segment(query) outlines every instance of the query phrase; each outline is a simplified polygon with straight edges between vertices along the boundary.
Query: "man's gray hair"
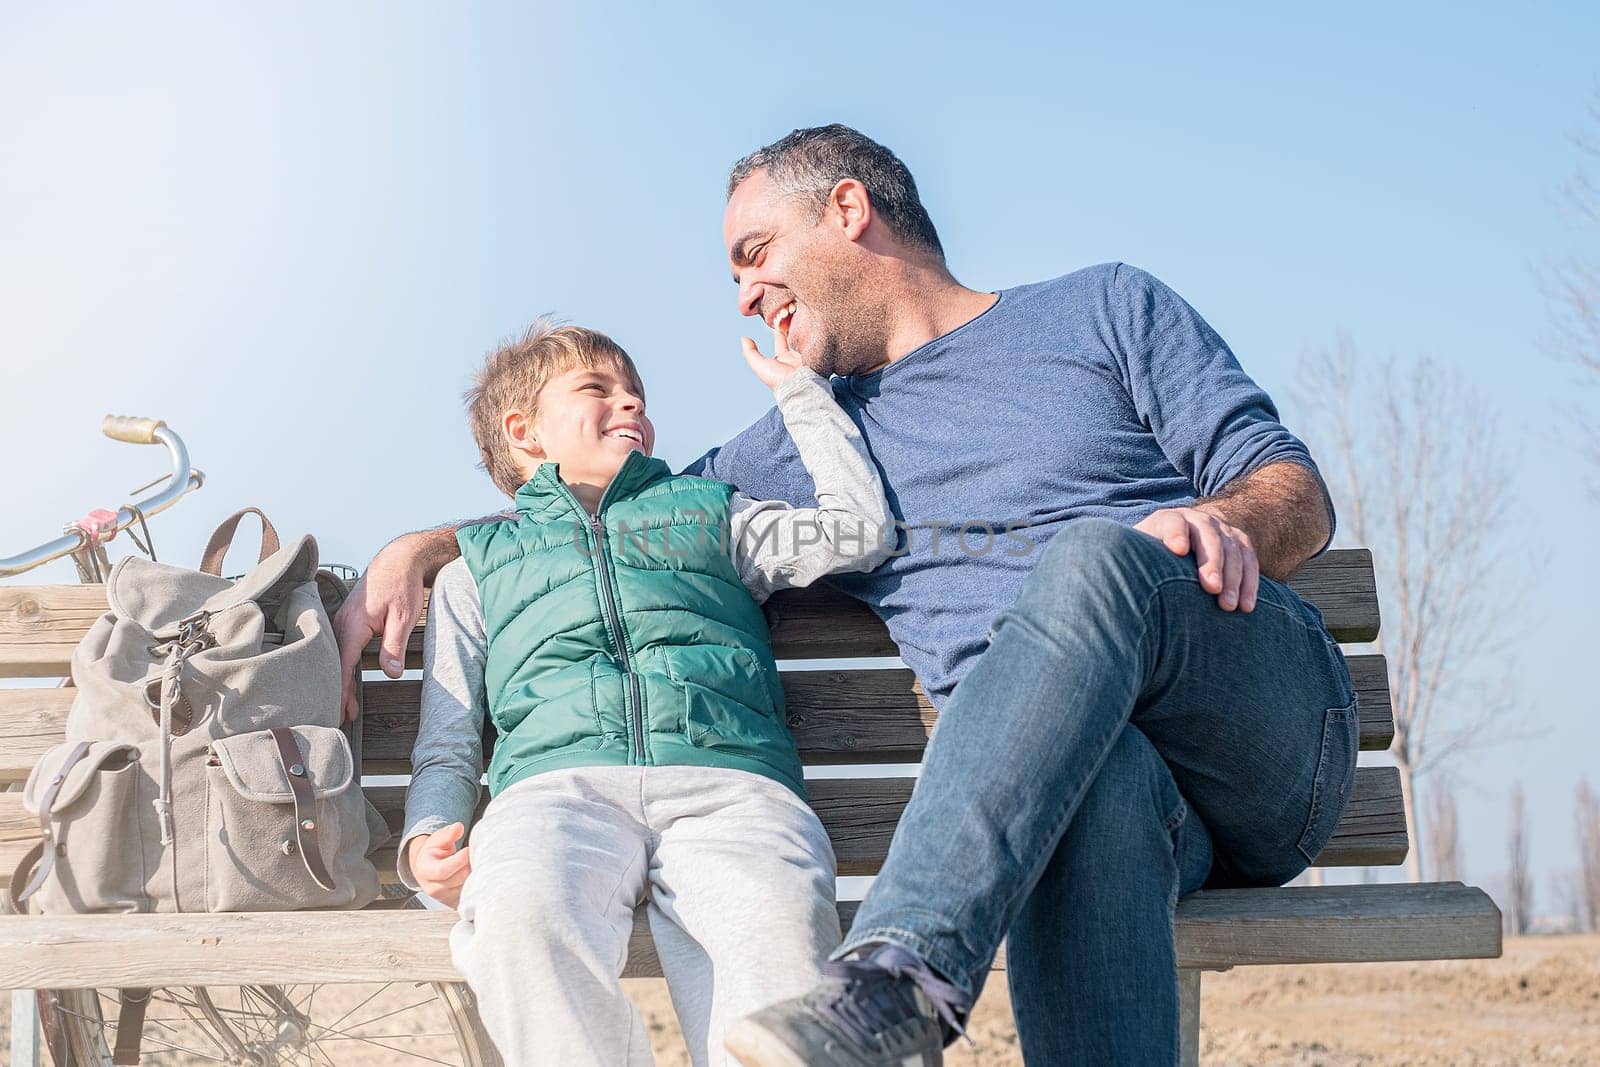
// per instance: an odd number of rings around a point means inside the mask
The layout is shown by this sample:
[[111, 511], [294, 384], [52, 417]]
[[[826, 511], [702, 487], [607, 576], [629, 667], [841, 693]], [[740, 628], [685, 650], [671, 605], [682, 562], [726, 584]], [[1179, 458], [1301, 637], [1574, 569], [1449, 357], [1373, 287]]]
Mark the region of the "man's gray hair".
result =
[[851, 128], [838, 123], [820, 127], [799, 129], [737, 161], [730, 173], [726, 195], [731, 197], [739, 185], [757, 170], [766, 170], [778, 189], [814, 197], [820, 210], [837, 182], [849, 178], [863, 183], [873, 209], [883, 218], [891, 232], [902, 240], [944, 259], [944, 253], [937, 232], [920, 198], [911, 172], [890, 150]]

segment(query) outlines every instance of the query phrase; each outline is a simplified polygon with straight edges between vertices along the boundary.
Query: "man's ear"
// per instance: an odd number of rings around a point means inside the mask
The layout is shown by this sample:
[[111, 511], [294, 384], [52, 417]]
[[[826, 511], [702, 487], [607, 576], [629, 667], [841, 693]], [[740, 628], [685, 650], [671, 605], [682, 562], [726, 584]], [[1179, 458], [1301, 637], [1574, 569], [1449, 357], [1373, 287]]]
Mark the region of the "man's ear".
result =
[[533, 419], [521, 411], [513, 410], [505, 413], [502, 419], [502, 431], [509, 446], [513, 452], [527, 457], [535, 463], [545, 461], [545, 453], [538, 443]]
[[827, 207], [829, 216], [837, 219], [845, 237], [852, 241], [859, 241], [872, 221], [872, 206], [865, 186], [856, 179], [846, 178], [839, 181], [830, 192]]

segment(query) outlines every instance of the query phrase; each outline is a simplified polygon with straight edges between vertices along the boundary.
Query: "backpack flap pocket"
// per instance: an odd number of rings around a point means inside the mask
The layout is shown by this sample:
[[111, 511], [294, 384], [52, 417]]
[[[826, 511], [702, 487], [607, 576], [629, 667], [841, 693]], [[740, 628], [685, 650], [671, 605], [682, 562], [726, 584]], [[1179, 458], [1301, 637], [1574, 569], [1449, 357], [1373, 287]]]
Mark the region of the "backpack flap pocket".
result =
[[140, 788], [139, 749], [133, 744], [101, 740], [62, 743], [47, 751], [28, 777], [22, 799], [24, 809], [37, 818], [45, 849], [35, 874], [19, 895], [24, 898], [37, 894], [38, 905], [46, 913], [129, 911], [140, 910], [145, 876], [138, 809]]
[[295, 726], [237, 735], [212, 741], [207, 806], [207, 902], [211, 911], [230, 911], [363, 906], [377, 894], [376, 873], [365, 857], [367, 838], [364, 799], [356, 782], [354, 762], [344, 733], [333, 727]]
[[273, 730], [265, 730], [217, 739], [211, 747], [232, 787], [244, 798], [260, 803], [292, 805], [295, 795], [289, 776], [294, 766], [301, 766], [303, 773], [295, 776], [309, 783], [314, 798], [320, 800], [346, 790], [353, 779], [353, 761], [346, 738], [337, 728], [314, 726], [289, 727], [299, 758], [286, 766]]

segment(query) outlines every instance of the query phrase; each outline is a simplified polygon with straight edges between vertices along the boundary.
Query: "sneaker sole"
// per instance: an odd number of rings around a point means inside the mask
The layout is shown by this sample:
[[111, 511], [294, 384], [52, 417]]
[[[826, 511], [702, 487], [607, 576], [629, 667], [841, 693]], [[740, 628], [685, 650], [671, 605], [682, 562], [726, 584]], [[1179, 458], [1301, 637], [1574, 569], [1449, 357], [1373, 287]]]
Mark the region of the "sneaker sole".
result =
[[[725, 1037], [724, 1045], [742, 1067], [825, 1067], [825, 1061], [809, 1062], [796, 1053], [789, 1045], [758, 1024], [746, 1019], [735, 1024]], [[899, 1067], [926, 1067], [931, 1060], [919, 1054], [901, 1059]], [[931, 1061], [937, 1065], [940, 1060]]]
[[763, 1027], [748, 1020], [741, 1020], [728, 1031], [724, 1043], [725, 1047], [743, 1067], [812, 1067], [786, 1044]]

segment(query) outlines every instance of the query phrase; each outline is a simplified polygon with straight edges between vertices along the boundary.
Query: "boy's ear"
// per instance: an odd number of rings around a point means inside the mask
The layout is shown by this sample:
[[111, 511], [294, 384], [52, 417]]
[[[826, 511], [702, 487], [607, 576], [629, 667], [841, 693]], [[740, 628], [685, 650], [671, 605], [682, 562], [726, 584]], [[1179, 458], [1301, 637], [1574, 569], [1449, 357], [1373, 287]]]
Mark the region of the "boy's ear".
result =
[[515, 454], [523, 455], [536, 462], [542, 462], [546, 457], [537, 440], [533, 420], [521, 411], [513, 410], [505, 413], [502, 420], [502, 429], [507, 442]]

